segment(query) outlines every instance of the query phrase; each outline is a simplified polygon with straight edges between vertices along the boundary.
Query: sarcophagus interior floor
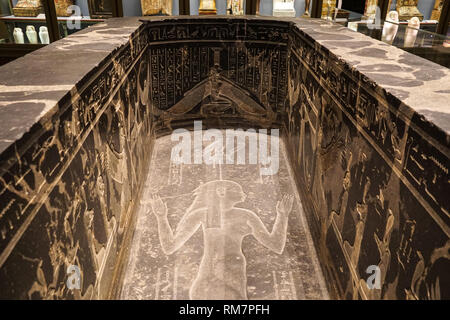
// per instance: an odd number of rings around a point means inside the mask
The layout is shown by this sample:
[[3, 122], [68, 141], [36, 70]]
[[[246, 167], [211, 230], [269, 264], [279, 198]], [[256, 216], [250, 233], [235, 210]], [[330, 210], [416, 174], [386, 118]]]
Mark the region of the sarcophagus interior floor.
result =
[[[137, 214], [136, 230], [130, 247], [129, 262], [126, 269], [121, 298], [126, 299], [297, 299], [327, 299], [328, 295], [312, 239], [290, 169], [285, 157], [284, 145], [277, 136], [268, 137], [261, 133], [251, 133], [237, 132], [238, 140], [248, 135], [254, 144], [247, 143], [225, 148], [225, 141], [218, 147], [220, 156], [216, 158], [212, 151], [213, 160], [217, 159], [219, 163], [203, 164], [177, 164], [171, 161], [171, 154], [177, 144], [168, 136], [157, 139]], [[248, 162], [256, 142], [263, 142], [280, 149], [272, 154], [272, 160], [266, 165]], [[205, 142], [200, 152], [208, 152], [207, 146], [215, 142]], [[239, 152], [246, 163], [232, 164], [238, 160]], [[218, 136], [226, 137], [226, 131], [217, 131]], [[194, 141], [195, 133], [188, 133]], [[264, 168], [273, 172], [264, 173]]]

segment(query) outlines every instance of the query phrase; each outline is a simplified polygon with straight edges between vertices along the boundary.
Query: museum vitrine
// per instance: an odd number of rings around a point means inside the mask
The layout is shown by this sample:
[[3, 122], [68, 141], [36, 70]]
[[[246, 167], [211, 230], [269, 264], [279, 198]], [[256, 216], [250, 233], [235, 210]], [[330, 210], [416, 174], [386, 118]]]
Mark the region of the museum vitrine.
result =
[[[94, 24], [104, 21], [104, 19], [123, 16], [125, 10], [127, 16], [156, 15], [166, 15], [179, 14], [177, 9], [174, 13], [173, 6], [175, 2], [178, 9], [178, 0], [129, 0], [125, 1], [119, 0], [0, 0], [0, 43], [13, 44], [36, 44], [34, 38], [30, 41], [26, 35], [27, 26], [30, 30], [34, 28], [38, 34], [37, 41], [38, 44], [46, 44], [52, 41], [52, 39], [56, 40]], [[49, 39], [42, 42], [39, 36], [39, 32], [42, 26], [45, 32], [45, 28], [50, 34]], [[25, 36], [23, 43], [20, 36], [14, 38], [14, 31], [19, 34], [21, 29]], [[52, 27], [56, 31], [53, 37], [51, 31]]]
[[[445, 35], [449, 32], [448, 24], [450, 1], [442, 0], [125, 0], [0, 0], [0, 64], [6, 62], [1, 60], [5, 56], [21, 56], [44, 45], [112, 17], [129, 16], [162, 15], [238, 15], [248, 14], [267, 16], [302, 17], [321, 18], [340, 23], [354, 30], [387, 42], [395, 46], [413, 48], [447, 47], [449, 38], [439, 37], [436, 33]], [[413, 43], [411, 34], [416, 36]], [[395, 30], [395, 36], [391, 35]]]
[[[75, 0], [56, 0], [52, 3], [47, 2], [47, 0], [0, 0], [1, 7], [0, 28], [3, 31], [0, 35], [0, 43], [13, 44], [47, 44], [54, 40], [58, 39], [88, 26], [104, 20], [98, 19], [93, 19], [87, 14], [82, 15], [81, 8]], [[52, 36], [50, 28], [52, 24], [57, 24], [59, 33]], [[53, 12], [47, 15], [46, 9]], [[56, 23], [52, 21], [54, 16]], [[33, 36], [36, 31], [37, 37]], [[22, 33], [24, 34], [23, 40]]]
[[[102, 21], [106, 18], [114, 16], [120, 16], [121, 11], [116, 9], [121, 1], [115, 0], [100, 0], [96, 1], [86, 0], [0, 0], [0, 64], [3, 64], [77, 31]], [[98, 12], [106, 12], [110, 15], [98, 16]], [[91, 2], [95, 2], [97, 7], [91, 6]]]
[[104, 19], [121, 16], [121, 4], [115, 0], [89, 0], [85, 1], [69, 0], [54, 0], [58, 25], [58, 29], [60, 38], [64, 37], [87, 27], [94, 24], [104, 21]]
[[[352, 22], [361, 21], [361, 23], [372, 23], [375, 19], [384, 20], [387, 15], [390, 11], [398, 11], [399, 23], [407, 25], [409, 20], [414, 17], [418, 18], [421, 24], [421, 29], [442, 34], [447, 34], [448, 18], [448, 1], [444, 0], [247, 0], [246, 3], [256, 3], [256, 10], [247, 10], [246, 12], [252, 14], [283, 16], [309, 17], [326, 19], [338, 22]], [[439, 31], [439, 24], [443, 26]]]
[[362, 33], [430, 60], [448, 67], [450, 63], [450, 44], [448, 20], [450, 1], [420, 0], [363, 0], [359, 1], [347, 0], [332, 1], [327, 1], [328, 7], [325, 11], [325, 0], [322, 8], [321, 17], [344, 25], [355, 31]]
[[50, 41], [50, 37], [48, 31], [48, 26], [44, 11], [44, 8], [41, 1], [37, 0], [30, 0], [26, 1], [22, 0], [0, 0], [0, 44], [48, 44]]

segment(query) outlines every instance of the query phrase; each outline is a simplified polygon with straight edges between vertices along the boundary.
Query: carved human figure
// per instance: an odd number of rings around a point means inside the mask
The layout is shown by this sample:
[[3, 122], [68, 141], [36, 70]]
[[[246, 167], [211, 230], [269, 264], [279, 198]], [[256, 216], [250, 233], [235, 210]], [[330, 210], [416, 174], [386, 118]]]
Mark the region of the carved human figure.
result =
[[244, 7], [243, 0], [227, 0], [227, 14], [232, 15], [242, 15]]
[[398, 13], [397, 11], [390, 11], [387, 15], [385, 22], [383, 26], [382, 37], [382, 41], [392, 44], [393, 41], [397, 33], [398, 29], [398, 24], [399, 20]]
[[389, 246], [394, 224], [395, 219], [392, 210], [388, 209], [387, 214], [386, 225], [384, 235], [382, 239], [379, 239], [376, 233], [374, 235], [374, 239], [377, 245], [378, 250], [380, 255], [380, 262], [378, 265], [380, 269], [381, 281], [379, 282], [384, 283], [384, 282], [390, 262], [391, 258], [391, 254]]
[[293, 206], [293, 196], [285, 195], [276, 205], [277, 216], [271, 232], [268, 231], [263, 223], [255, 213], [249, 210], [237, 207], [235, 205], [246, 200], [246, 195], [238, 183], [227, 180], [215, 180], [202, 185], [194, 191], [195, 199], [182, 218], [174, 233], [167, 219], [167, 206], [159, 196], [155, 196], [151, 202], [152, 209], [157, 219], [160, 243], [164, 253], [169, 255], [181, 248], [201, 226], [203, 231], [204, 251], [197, 276], [191, 286], [189, 294], [191, 299], [247, 299], [247, 287], [246, 260], [241, 249], [244, 236], [253, 235], [262, 245], [279, 254], [283, 252], [286, 239], [288, 216]]
[[305, 11], [303, 15], [301, 16], [304, 17], [310, 17], [310, 11], [309, 13], [310, 4], [311, 0], [305, 0]]
[[420, 26], [420, 22], [419, 18], [415, 17], [408, 21], [408, 26], [406, 29], [404, 39], [404, 47], [413, 47], [415, 43]]

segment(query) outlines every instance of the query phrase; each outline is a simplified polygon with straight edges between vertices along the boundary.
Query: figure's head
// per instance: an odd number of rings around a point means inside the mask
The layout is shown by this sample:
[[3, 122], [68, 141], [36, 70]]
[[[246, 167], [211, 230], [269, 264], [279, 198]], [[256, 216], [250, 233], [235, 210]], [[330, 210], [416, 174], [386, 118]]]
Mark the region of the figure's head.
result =
[[408, 22], [408, 27], [417, 28], [421, 27], [420, 26], [420, 19], [417, 17], [412, 17]]
[[236, 204], [245, 201], [246, 195], [243, 191], [242, 187], [237, 183], [232, 181], [226, 180], [214, 180], [216, 181], [211, 181], [204, 184], [195, 189], [194, 193], [196, 196], [196, 200], [202, 202], [206, 206], [212, 206], [220, 204], [223, 209], [230, 208]]
[[389, 21], [398, 22], [399, 19], [398, 12], [394, 10], [392, 11], [390, 11], [387, 16], [386, 21]]

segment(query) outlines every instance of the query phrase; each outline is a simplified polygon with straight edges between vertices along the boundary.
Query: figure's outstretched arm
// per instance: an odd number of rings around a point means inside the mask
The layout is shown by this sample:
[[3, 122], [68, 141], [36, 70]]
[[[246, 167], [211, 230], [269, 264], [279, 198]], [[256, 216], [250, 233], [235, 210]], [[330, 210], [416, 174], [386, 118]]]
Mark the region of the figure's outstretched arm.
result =
[[252, 230], [253, 236], [262, 244], [269, 249], [274, 251], [279, 254], [283, 252], [286, 240], [287, 229], [288, 219], [289, 214], [292, 209], [293, 201], [293, 196], [288, 195], [284, 195], [281, 201], [278, 201], [276, 209], [277, 211], [277, 216], [271, 232], [269, 233], [265, 226], [260, 219], [253, 213], [249, 215], [248, 224]]
[[159, 196], [155, 196], [151, 202], [152, 209], [157, 219], [159, 237], [162, 249], [165, 254], [169, 255], [173, 253], [183, 246], [186, 241], [193, 235], [198, 228], [201, 222], [201, 210], [197, 210], [186, 213], [178, 224], [175, 234], [175, 236], [167, 218], [167, 207], [166, 205]]

